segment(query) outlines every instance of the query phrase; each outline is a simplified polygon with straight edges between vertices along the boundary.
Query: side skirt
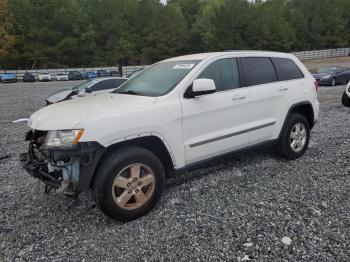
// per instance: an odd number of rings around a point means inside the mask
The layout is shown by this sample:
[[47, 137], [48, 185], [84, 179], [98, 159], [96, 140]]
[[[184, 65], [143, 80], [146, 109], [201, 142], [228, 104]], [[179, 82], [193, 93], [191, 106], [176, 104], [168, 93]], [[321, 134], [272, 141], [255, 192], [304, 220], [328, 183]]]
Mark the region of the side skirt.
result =
[[240, 149], [230, 152], [217, 156], [213, 157], [193, 163], [190, 164], [184, 167], [178, 169], [174, 169], [175, 175], [184, 173], [184, 172], [196, 169], [198, 169], [211, 163], [221, 159], [228, 156], [234, 156], [255, 149], [263, 148], [276, 146], [278, 142], [278, 139], [273, 139], [275, 140], [271, 140], [253, 145]]

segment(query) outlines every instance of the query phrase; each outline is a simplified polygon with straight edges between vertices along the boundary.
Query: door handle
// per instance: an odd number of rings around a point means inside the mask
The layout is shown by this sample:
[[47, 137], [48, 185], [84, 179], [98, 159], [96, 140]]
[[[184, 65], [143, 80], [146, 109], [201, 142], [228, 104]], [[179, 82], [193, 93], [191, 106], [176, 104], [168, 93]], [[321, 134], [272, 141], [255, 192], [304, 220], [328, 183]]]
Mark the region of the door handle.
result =
[[286, 87], [281, 87], [277, 89], [281, 92], [282, 92], [286, 91], [290, 88]]
[[233, 101], [242, 100], [246, 98], [246, 95], [237, 95], [232, 98]]

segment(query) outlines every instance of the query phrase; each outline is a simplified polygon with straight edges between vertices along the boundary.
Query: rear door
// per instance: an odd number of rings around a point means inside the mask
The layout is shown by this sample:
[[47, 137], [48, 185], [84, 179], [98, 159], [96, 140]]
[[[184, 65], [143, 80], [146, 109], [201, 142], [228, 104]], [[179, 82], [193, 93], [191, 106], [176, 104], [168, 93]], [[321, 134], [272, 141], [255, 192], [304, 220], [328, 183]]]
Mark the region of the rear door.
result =
[[208, 65], [197, 78], [203, 78], [212, 79], [215, 83], [217, 89], [216, 93], [200, 96], [193, 98], [181, 98], [183, 117], [183, 135], [185, 147], [186, 161], [186, 165], [226, 153], [247, 146], [249, 141], [249, 135], [247, 131], [247, 121], [245, 117], [245, 111], [249, 110], [248, 97], [247, 89], [241, 88], [239, 72], [238, 66], [236, 58], [224, 58], [214, 61]]
[[287, 85], [283, 85], [278, 79], [274, 65], [269, 57], [244, 57], [242, 60], [245, 73], [246, 84], [249, 91], [249, 96], [252, 109], [245, 116], [250, 124], [251, 125], [250, 140], [249, 144], [253, 145], [274, 139], [275, 138], [276, 128], [283, 117], [281, 117], [284, 112], [287, 105], [286, 101], [289, 93], [291, 91]]
[[350, 77], [350, 73], [349, 69], [345, 68], [338, 68], [336, 71], [337, 75], [336, 77], [337, 83], [347, 83], [349, 81]]

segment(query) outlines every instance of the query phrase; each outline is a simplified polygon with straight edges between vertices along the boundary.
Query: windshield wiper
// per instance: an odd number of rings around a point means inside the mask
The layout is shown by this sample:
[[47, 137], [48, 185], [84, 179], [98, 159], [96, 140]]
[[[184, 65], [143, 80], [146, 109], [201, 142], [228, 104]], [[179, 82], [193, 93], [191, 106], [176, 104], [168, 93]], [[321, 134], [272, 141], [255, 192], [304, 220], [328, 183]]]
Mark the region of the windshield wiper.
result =
[[124, 94], [137, 95], [141, 95], [142, 97], [143, 93], [132, 90], [127, 90], [125, 91], [120, 91], [116, 93], [120, 94]]

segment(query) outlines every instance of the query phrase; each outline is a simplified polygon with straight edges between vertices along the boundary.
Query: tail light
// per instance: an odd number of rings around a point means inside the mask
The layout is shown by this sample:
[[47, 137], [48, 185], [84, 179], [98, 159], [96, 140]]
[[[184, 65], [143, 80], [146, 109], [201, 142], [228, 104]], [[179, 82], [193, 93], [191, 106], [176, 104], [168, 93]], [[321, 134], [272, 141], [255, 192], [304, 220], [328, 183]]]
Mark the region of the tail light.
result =
[[317, 81], [314, 81], [314, 85], [316, 93], [318, 90], [319, 86]]

